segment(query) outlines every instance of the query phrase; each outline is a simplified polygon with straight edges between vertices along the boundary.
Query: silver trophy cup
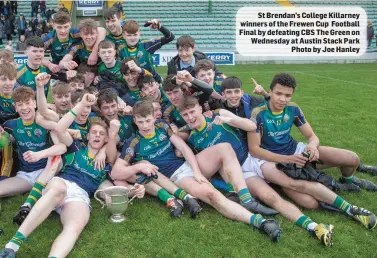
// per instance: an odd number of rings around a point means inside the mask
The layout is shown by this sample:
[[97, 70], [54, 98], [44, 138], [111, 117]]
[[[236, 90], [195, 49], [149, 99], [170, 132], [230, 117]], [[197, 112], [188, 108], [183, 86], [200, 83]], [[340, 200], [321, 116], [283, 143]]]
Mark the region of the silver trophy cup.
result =
[[[129, 201], [128, 196], [129, 192], [135, 188], [129, 188], [122, 186], [113, 186], [102, 190], [97, 190], [94, 195], [95, 199], [102, 204], [102, 209], [106, 205], [108, 211], [110, 215], [109, 220], [115, 223], [119, 223], [125, 220], [125, 216], [122, 214], [128, 209], [128, 204], [132, 202], [132, 200], [137, 196], [133, 196]], [[105, 202], [101, 201], [104, 199]]]

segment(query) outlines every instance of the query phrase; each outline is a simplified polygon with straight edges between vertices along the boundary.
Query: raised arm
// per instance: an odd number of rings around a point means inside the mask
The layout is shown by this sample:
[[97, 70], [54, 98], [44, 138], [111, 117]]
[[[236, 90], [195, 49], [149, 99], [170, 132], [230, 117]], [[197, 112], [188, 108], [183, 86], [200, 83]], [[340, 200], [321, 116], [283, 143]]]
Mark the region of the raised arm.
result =
[[46, 73], [40, 73], [35, 77], [37, 92], [36, 90], [37, 105], [39, 113], [46, 119], [49, 120], [57, 122], [59, 121], [59, 115], [55, 112], [54, 111], [49, 109], [48, 106], [46, 97], [44, 91], [44, 85], [46, 85], [52, 76]]
[[225, 123], [233, 127], [238, 128], [247, 132], [254, 131], [256, 130], [256, 123], [253, 121], [249, 119], [240, 117], [227, 110], [223, 109], [219, 109], [219, 116], [216, 117], [214, 122], [217, 123]]
[[85, 94], [82, 99], [75, 107], [71, 109], [71, 111], [66, 113], [58, 122], [56, 130], [60, 133], [67, 130], [74, 120], [76, 116], [80, 115], [84, 110], [85, 107], [94, 105], [96, 102], [96, 96], [92, 94]]
[[120, 126], [120, 121], [115, 119], [110, 121], [109, 135], [109, 139], [106, 148], [107, 159], [110, 164], [114, 164], [116, 162], [117, 158], [117, 144], [118, 134]]
[[98, 60], [98, 47], [100, 42], [105, 39], [106, 35], [106, 29], [102, 28], [103, 27], [98, 27], [97, 30], [98, 35], [97, 38], [96, 42], [92, 49], [92, 53], [90, 55], [88, 59], [88, 65], [96, 65]]

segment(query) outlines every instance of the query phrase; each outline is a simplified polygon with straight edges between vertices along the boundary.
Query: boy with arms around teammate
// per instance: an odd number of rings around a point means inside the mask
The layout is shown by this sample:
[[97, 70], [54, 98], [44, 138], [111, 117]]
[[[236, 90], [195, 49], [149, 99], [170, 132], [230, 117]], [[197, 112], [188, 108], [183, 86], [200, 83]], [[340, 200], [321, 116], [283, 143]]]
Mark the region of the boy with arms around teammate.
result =
[[101, 61], [96, 58], [95, 61], [97, 62], [90, 62], [91, 55], [95, 52], [96, 56], [97, 57], [98, 53], [98, 45], [105, 37], [100, 29], [100, 34], [99, 32], [97, 23], [92, 19], [85, 19], [81, 20], [79, 25], [80, 35], [82, 39], [82, 42], [78, 44], [72, 46], [67, 53], [62, 59], [59, 63], [60, 68], [68, 70], [74, 70], [78, 65], [73, 59], [77, 57], [81, 63], [86, 63], [90, 65], [98, 65]]

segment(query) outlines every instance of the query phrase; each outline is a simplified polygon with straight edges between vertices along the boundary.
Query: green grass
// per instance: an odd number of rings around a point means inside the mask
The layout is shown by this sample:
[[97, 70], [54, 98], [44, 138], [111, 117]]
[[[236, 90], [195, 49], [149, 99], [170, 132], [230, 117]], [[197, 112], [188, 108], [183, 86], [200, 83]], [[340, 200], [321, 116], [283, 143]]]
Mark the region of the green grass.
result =
[[[376, 232], [366, 230], [358, 223], [343, 215], [320, 211], [303, 210], [307, 215], [317, 222], [332, 223], [335, 227], [334, 248], [325, 248], [305, 231], [281, 216], [276, 216], [285, 232], [279, 244], [274, 244], [264, 235], [244, 224], [225, 219], [210, 207], [206, 206], [198, 218], [192, 221], [186, 213], [181, 219], [171, 219], [166, 208], [157, 200], [148, 197], [142, 200], [138, 200], [126, 211], [127, 221], [118, 225], [108, 223], [106, 213], [94, 199], [92, 203], [93, 209], [90, 221], [69, 257], [319, 257], [377, 257], [375, 249], [377, 238]], [[238, 76], [243, 80], [245, 91], [252, 92], [252, 84], [248, 79], [252, 76], [267, 89], [274, 74], [285, 71], [294, 75], [299, 83], [293, 99], [303, 110], [321, 141], [321, 145], [327, 145], [354, 150], [364, 163], [377, 164], [377, 120], [376, 116], [377, 104], [375, 99], [377, 95], [377, 64], [354, 64], [334, 65], [325, 64], [321, 65], [241, 65], [219, 67], [225, 74]], [[57, 216], [53, 215], [42, 224], [30, 237], [20, 250], [19, 257], [46, 257], [53, 241], [60, 231], [61, 227]], [[4, 246], [17, 230], [16, 226], [11, 223], [11, 219], [19, 206], [23, 203], [25, 196], [17, 197], [1, 200], [3, 209], [0, 219], [0, 226], [6, 233], [0, 237], [0, 246]], [[357, 194], [347, 193], [342, 196], [350, 202], [377, 212], [376, 193], [363, 192]], [[338, 169], [329, 169], [328, 173], [337, 178], [339, 174]], [[369, 179], [377, 183], [377, 179], [361, 173], [360, 177]], [[295, 139], [302, 140], [301, 136], [294, 130]], [[158, 71], [165, 75], [166, 68], [160, 67]]]

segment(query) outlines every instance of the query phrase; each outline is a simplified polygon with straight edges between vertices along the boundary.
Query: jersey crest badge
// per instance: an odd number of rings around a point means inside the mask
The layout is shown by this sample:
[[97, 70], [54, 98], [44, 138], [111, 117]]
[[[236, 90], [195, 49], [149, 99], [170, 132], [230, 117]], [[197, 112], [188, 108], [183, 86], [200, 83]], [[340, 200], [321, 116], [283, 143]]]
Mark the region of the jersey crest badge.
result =
[[144, 54], [143, 53], [142, 51], [138, 51], [137, 56], [137, 58], [142, 58]]
[[168, 138], [164, 135], [162, 134], [160, 135], [159, 136], [159, 140], [162, 141], [166, 140]]
[[288, 122], [290, 118], [288, 114], [285, 114], [283, 118], [284, 122], [287, 123]]
[[34, 130], [34, 135], [36, 135], [38, 137], [42, 136], [42, 131], [41, 130], [37, 128], [37, 129]]

